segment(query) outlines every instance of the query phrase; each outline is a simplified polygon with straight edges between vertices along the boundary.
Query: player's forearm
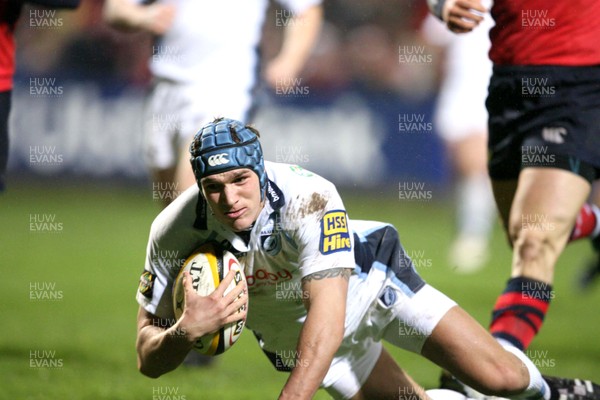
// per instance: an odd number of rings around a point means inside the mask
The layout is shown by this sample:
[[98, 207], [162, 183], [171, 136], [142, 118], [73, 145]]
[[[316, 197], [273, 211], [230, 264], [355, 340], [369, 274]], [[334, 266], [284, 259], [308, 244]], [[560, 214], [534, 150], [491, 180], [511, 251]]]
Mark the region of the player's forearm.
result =
[[304, 277], [302, 281], [302, 290], [306, 295], [304, 303], [308, 313], [299, 336], [295, 366], [290, 375], [280, 395], [280, 399], [311, 399], [320, 386], [330, 367], [334, 356], [343, 340], [345, 326], [346, 304], [348, 285], [351, 269], [341, 268], [332, 268], [313, 273]]
[[286, 58], [290, 64], [295, 66], [296, 73], [299, 73], [308, 58], [313, 47], [319, 35], [322, 23], [323, 15], [322, 6], [316, 5], [309, 8], [301, 14], [295, 16], [291, 22], [287, 25], [281, 50], [278, 57]]
[[181, 364], [188, 353], [192, 349], [194, 341], [185, 335], [185, 333], [177, 324], [165, 330], [163, 328], [152, 326], [147, 326], [141, 329], [138, 335], [137, 345], [138, 361], [138, 368], [141, 373], [152, 378], [157, 378], [162, 375], [175, 369]]
[[321, 296], [309, 306], [309, 311], [301, 331], [297, 351], [295, 365], [281, 393], [280, 399], [312, 399], [328, 371], [334, 356], [341, 344], [344, 336], [344, 323], [346, 312], [345, 285], [338, 291], [334, 289], [325, 296]]
[[294, 368], [280, 395], [280, 399], [312, 399], [321, 384], [342, 341], [344, 332], [344, 325], [343, 318], [323, 319], [317, 315], [309, 313], [300, 336]]

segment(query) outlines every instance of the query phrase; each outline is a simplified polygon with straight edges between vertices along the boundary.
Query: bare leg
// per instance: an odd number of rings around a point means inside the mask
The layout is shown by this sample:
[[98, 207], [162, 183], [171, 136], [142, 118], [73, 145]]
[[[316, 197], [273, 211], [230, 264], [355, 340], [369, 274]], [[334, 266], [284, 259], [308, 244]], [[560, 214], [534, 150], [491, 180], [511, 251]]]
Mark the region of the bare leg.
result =
[[539, 280], [548, 283], [552, 283], [555, 263], [566, 244], [575, 220], [582, 206], [590, 194], [590, 185], [586, 180], [565, 170], [549, 168], [527, 168], [521, 172], [509, 219], [509, 235], [514, 247], [512, 270], [512, 276], [523, 276]]
[[457, 272], [468, 273], [475, 272], [486, 264], [488, 257], [488, 240], [496, 215], [490, 182], [487, 171], [486, 143], [487, 139], [485, 133], [474, 133], [462, 139], [448, 143], [449, 152], [457, 175], [456, 180], [456, 211], [457, 229], [456, 236], [450, 248], [449, 257], [450, 266]]
[[505, 397], [512, 394], [518, 394], [526, 389], [530, 380], [528, 371], [517, 357], [507, 351], [479, 324], [463, 310], [456, 305], [442, 318], [425, 343], [422, 350], [422, 355], [451, 373], [464, 383], [478, 391], [487, 394]]
[[586, 180], [568, 171], [552, 168], [527, 168], [520, 172], [518, 184], [515, 189], [514, 181], [494, 182], [494, 192], [513, 251], [511, 277], [504, 291], [499, 297], [495, 305], [490, 330], [495, 337], [505, 339], [521, 350], [527, 348], [541, 327], [551, 299], [554, 267], [567, 242], [578, 214], [590, 191], [590, 185]]
[[153, 187], [159, 188], [155, 191], [154, 196], [160, 199], [163, 207], [167, 206], [180, 194], [185, 190], [196, 183], [189, 159], [189, 155], [186, 150], [182, 152], [177, 166], [171, 168], [161, 169], [155, 169], [153, 172]]
[[191, 186], [196, 184], [195, 177], [191, 166], [190, 159], [190, 155], [186, 147], [181, 153], [175, 176], [175, 181], [180, 191], [183, 192]]
[[508, 235], [508, 223], [511, 210], [511, 206], [517, 189], [518, 180], [494, 180], [492, 183], [494, 197], [502, 222], [505, 231], [511, 247], [513, 246]]
[[358, 393], [351, 400], [397, 400], [408, 399], [413, 400], [418, 399], [429, 399], [424, 389], [420, 386], [408, 375], [402, 370], [388, 352], [384, 348], [374, 368], [369, 377]]
[[153, 196], [161, 201], [163, 208], [169, 205], [174, 198], [174, 186], [173, 182], [175, 175], [175, 167], [171, 168], [163, 169], [156, 169], [152, 171], [153, 175]]

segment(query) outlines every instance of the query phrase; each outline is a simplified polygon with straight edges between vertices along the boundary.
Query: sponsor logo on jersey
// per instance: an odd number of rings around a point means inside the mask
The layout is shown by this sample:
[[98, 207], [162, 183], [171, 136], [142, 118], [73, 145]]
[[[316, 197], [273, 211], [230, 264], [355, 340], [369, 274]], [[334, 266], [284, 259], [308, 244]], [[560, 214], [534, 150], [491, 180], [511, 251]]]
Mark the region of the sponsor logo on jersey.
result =
[[138, 291], [147, 298], [151, 300], [153, 293], [153, 287], [155, 279], [155, 275], [148, 271], [144, 271], [141, 276], [139, 284]]
[[328, 254], [340, 251], [351, 251], [351, 242], [347, 222], [346, 213], [342, 210], [334, 210], [326, 213], [323, 217], [321, 227], [320, 252], [323, 254]]
[[542, 136], [545, 141], [558, 144], [562, 144], [565, 142], [564, 138], [567, 134], [567, 130], [563, 127], [545, 127], [542, 131]]
[[278, 282], [291, 280], [293, 277], [292, 273], [288, 269], [274, 270], [261, 269], [253, 270], [251, 275], [246, 274], [246, 281], [249, 288], [265, 286], [275, 286]]
[[383, 292], [380, 296], [379, 299], [381, 302], [385, 307], [389, 307], [395, 303], [397, 298], [397, 294], [396, 293], [391, 287], [387, 286], [388, 287], [385, 287]]
[[262, 247], [265, 252], [271, 256], [276, 256], [280, 252], [282, 248], [281, 237], [281, 218], [278, 211], [272, 213], [268, 222], [261, 231], [261, 237], [260, 239]]
[[227, 158], [228, 154], [226, 153], [219, 153], [221, 154], [212, 155], [208, 157], [208, 162], [209, 166], [218, 166], [226, 164], [228, 164], [230, 160]]
[[267, 236], [262, 236], [261, 238], [263, 250], [268, 254], [272, 256], [276, 256], [281, 250], [281, 242], [280, 238], [278, 234], [274, 234]]
[[267, 196], [271, 205], [274, 210], [279, 210], [285, 203], [285, 198], [283, 193], [279, 187], [273, 181], [269, 180], [267, 182]]
[[296, 174], [300, 176], [307, 177], [313, 177], [314, 175], [313, 173], [307, 170], [300, 166], [296, 165], [290, 165], [290, 170]]

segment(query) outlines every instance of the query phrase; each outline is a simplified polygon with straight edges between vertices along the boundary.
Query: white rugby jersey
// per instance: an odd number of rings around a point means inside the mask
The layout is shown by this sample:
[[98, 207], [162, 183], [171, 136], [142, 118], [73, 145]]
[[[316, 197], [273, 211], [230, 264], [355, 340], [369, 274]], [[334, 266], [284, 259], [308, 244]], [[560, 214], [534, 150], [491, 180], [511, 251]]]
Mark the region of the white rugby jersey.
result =
[[[145, 267], [137, 294], [138, 303], [149, 312], [167, 320], [174, 321], [172, 298], [172, 284], [185, 260], [194, 250], [207, 241], [221, 242], [235, 254], [244, 268], [249, 290], [249, 309], [246, 326], [260, 336], [263, 349], [273, 352], [294, 351], [306, 313], [301, 286], [301, 278], [319, 271], [336, 268], [350, 268], [356, 271], [353, 247], [354, 239], [342, 200], [333, 184], [321, 177], [297, 166], [286, 164], [265, 162], [265, 167], [270, 182], [266, 202], [253, 227], [248, 244], [240, 237], [215, 220], [210, 211], [206, 213], [206, 229], [195, 229], [199, 191], [197, 186], [188, 189], [161, 213], [152, 224]], [[356, 326], [364, 311], [378, 294], [379, 287], [385, 278], [385, 273], [381, 273], [380, 279], [367, 281], [355, 275], [351, 277], [347, 304], [346, 335]], [[356, 224], [372, 229], [383, 224], [357, 221]]]
[[[253, 86], [258, 65], [258, 49], [269, 0], [220, 0], [216, 1], [198, 0], [158, 0], [166, 4], [174, 4], [176, 8], [173, 24], [166, 34], [158, 38], [153, 47], [150, 68], [154, 76], [177, 82], [194, 83], [208, 90], [218, 89], [226, 90], [230, 87], [249, 89]], [[314, 4], [320, 4], [320, 0], [278, 0], [287, 11], [272, 23], [285, 27], [285, 17], [298, 15]]]

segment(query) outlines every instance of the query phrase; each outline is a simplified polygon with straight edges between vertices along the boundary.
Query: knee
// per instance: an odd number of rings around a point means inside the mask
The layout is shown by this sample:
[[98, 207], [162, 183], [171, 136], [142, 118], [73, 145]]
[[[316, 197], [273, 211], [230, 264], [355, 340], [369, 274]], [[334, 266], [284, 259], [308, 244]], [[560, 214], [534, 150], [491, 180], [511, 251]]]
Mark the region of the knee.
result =
[[559, 209], [546, 213], [511, 213], [508, 223], [507, 230], [511, 241], [515, 246], [520, 243], [532, 250], [537, 248], [536, 244], [547, 246], [555, 246], [560, 242], [567, 239], [572, 229], [574, 221], [568, 210], [563, 210]]
[[514, 249], [522, 261], [526, 263], [534, 262], [541, 258], [548, 243], [548, 238], [543, 233], [524, 230], [520, 230], [516, 236], [513, 242]]
[[558, 224], [553, 222], [532, 222], [526, 219], [519, 219], [518, 221], [512, 220], [509, 227], [509, 233], [513, 248], [522, 262], [527, 263], [536, 262], [543, 258], [554, 255], [558, 256], [561, 240], [561, 236], [558, 230]]
[[485, 378], [480, 381], [478, 387], [473, 387], [478, 391], [487, 395], [502, 397], [509, 397], [512, 395], [518, 394], [526, 390], [529, 384], [529, 376], [526, 369], [521, 366], [517, 366], [513, 363], [502, 363], [497, 364], [490, 368]]

